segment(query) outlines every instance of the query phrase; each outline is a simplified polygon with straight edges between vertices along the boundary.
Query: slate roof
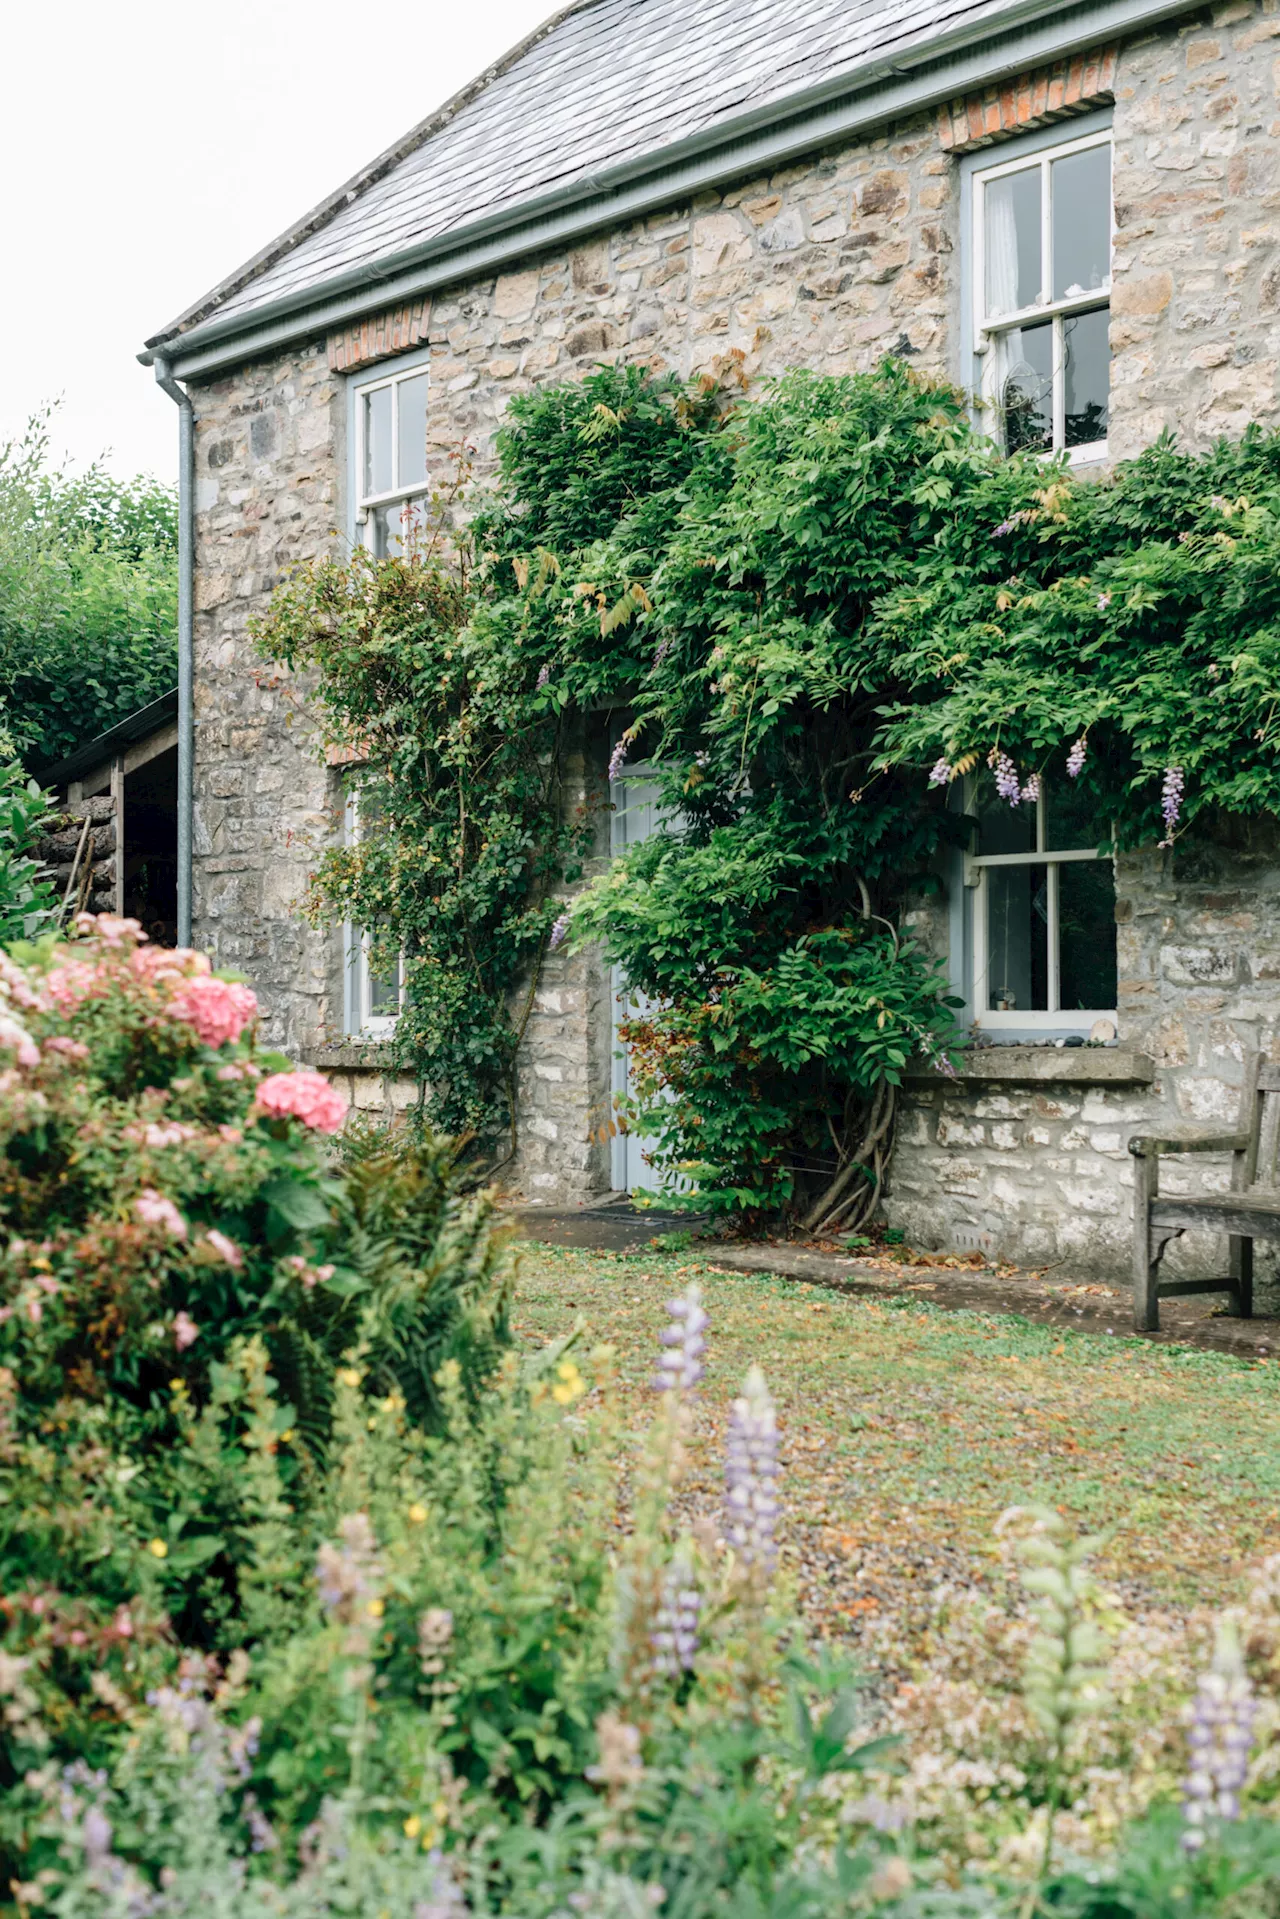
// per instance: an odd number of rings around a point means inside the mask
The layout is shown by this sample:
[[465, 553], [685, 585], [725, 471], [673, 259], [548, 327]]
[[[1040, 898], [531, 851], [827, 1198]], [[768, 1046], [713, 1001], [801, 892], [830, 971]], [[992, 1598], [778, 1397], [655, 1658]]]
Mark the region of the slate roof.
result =
[[258, 309], [369, 267], [406, 249], [556, 192], [590, 188], [595, 177], [638, 155], [654, 156], [776, 102], [820, 88], [963, 28], [1034, 10], [998, 0], [586, 0], [562, 13], [373, 168], [225, 282], [156, 339], [209, 318], [251, 317]]

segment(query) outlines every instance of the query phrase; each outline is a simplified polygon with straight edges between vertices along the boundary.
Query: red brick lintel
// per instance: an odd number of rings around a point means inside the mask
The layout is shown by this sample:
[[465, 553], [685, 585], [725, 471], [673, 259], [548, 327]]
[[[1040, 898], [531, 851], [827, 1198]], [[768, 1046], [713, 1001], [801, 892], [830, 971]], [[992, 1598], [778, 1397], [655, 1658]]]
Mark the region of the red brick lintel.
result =
[[328, 335], [327, 343], [328, 366], [332, 372], [349, 372], [420, 345], [426, 341], [430, 315], [430, 298], [424, 298], [409, 304], [368, 317], [339, 332]]
[[1060, 61], [1051, 67], [987, 88], [982, 94], [954, 100], [939, 108], [938, 119], [940, 142], [947, 151], [963, 151], [982, 147], [1022, 131], [1059, 120], [1112, 101], [1118, 48], [1111, 44]]

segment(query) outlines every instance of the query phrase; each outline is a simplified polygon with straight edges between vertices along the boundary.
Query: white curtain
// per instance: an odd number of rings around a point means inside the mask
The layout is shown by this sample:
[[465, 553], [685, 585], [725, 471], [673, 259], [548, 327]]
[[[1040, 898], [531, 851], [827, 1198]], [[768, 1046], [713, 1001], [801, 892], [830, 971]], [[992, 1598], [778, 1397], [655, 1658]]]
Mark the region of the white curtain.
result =
[[[986, 313], [992, 318], [1015, 310], [1018, 305], [1018, 245], [1013, 192], [1013, 175], [989, 183], [985, 190]], [[1011, 376], [1021, 374], [1020, 386], [1035, 375], [1023, 362], [1021, 328], [1015, 328], [993, 337], [994, 371], [994, 392], [1003, 410]]]

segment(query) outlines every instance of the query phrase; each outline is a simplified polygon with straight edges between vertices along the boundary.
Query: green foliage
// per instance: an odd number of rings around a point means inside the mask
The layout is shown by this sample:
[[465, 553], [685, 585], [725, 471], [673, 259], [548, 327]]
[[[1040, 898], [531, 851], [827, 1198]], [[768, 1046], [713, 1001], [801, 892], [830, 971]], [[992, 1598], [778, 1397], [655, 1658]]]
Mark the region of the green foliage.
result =
[[[1099, 484], [1028, 454], [1005, 459], [971, 428], [963, 396], [887, 361], [875, 374], [838, 379], [791, 373], [736, 410], [709, 384], [685, 390], [633, 368], [600, 368], [584, 384], [521, 395], [501, 436], [498, 484], [473, 521], [474, 557], [435, 536], [408, 560], [306, 569], [280, 595], [261, 637], [273, 655], [318, 669], [333, 740], [365, 752], [385, 831], [321, 864], [314, 910], [372, 927], [380, 954], [406, 949], [414, 999], [396, 1043], [423, 1078], [436, 1120], [511, 1150], [514, 1058], [553, 916], [593, 840], [591, 811], [565, 805], [571, 754], [603, 749], [592, 715], [612, 711], [623, 757], [648, 763], [661, 788], [666, 827], [596, 880], [570, 914], [571, 943], [597, 942], [642, 999], [629, 1028], [639, 1087], [624, 1122], [649, 1136], [654, 1166], [691, 1184], [689, 1203], [742, 1214], [788, 1209], [827, 1231], [857, 1229], [874, 1210], [892, 1137], [897, 1082], [913, 1052], [942, 1061], [956, 1040], [938, 972], [901, 934], [905, 913], [938, 882], [939, 852], [967, 835], [959, 777], [981, 792], [1000, 754], [1021, 783], [1083, 763], [1076, 794], [1099, 839], [1171, 840], [1201, 813], [1276, 811], [1274, 736], [1280, 691], [1275, 581], [1280, 567], [1280, 436], [1257, 433], [1193, 458], [1164, 441]], [[1180, 820], [1160, 808], [1170, 768], [1187, 789]]]
[[[40, 835], [41, 824], [49, 810], [49, 800], [35, 781], [30, 780], [16, 761], [5, 764], [0, 759], [0, 945], [35, 938], [50, 925], [58, 903], [54, 887], [39, 862], [32, 857], [31, 850]], [[0, 755], [7, 743], [0, 736]]]
[[0, 447], [0, 706], [28, 765], [49, 764], [172, 686], [176, 675], [176, 500], [173, 490], [143, 477], [121, 484], [96, 465], [79, 477], [51, 469], [49, 463], [47, 415], [32, 421], [23, 440]]

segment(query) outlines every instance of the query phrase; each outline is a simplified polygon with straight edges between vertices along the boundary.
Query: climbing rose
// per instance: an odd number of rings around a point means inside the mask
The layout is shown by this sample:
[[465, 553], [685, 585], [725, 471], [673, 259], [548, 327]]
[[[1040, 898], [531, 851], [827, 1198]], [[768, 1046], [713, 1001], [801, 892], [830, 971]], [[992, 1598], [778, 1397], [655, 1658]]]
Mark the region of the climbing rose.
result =
[[215, 1048], [237, 1040], [258, 1011], [256, 996], [247, 986], [204, 975], [187, 980], [172, 1004], [174, 1016], [192, 1027], [202, 1043]]
[[135, 1210], [142, 1223], [162, 1226], [171, 1237], [183, 1240], [187, 1234], [187, 1224], [172, 1200], [151, 1188], [144, 1188], [135, 1203]]
[[293, 1116], [318, 1132], [335, 1133], [341, 1130], [346, 1117], [346, 1106], [341, 1097], [320, 1073], [304, 1071], [267, 1076], [258, 1086], [256, 1098], [257, 1107], [273, 1117]]

